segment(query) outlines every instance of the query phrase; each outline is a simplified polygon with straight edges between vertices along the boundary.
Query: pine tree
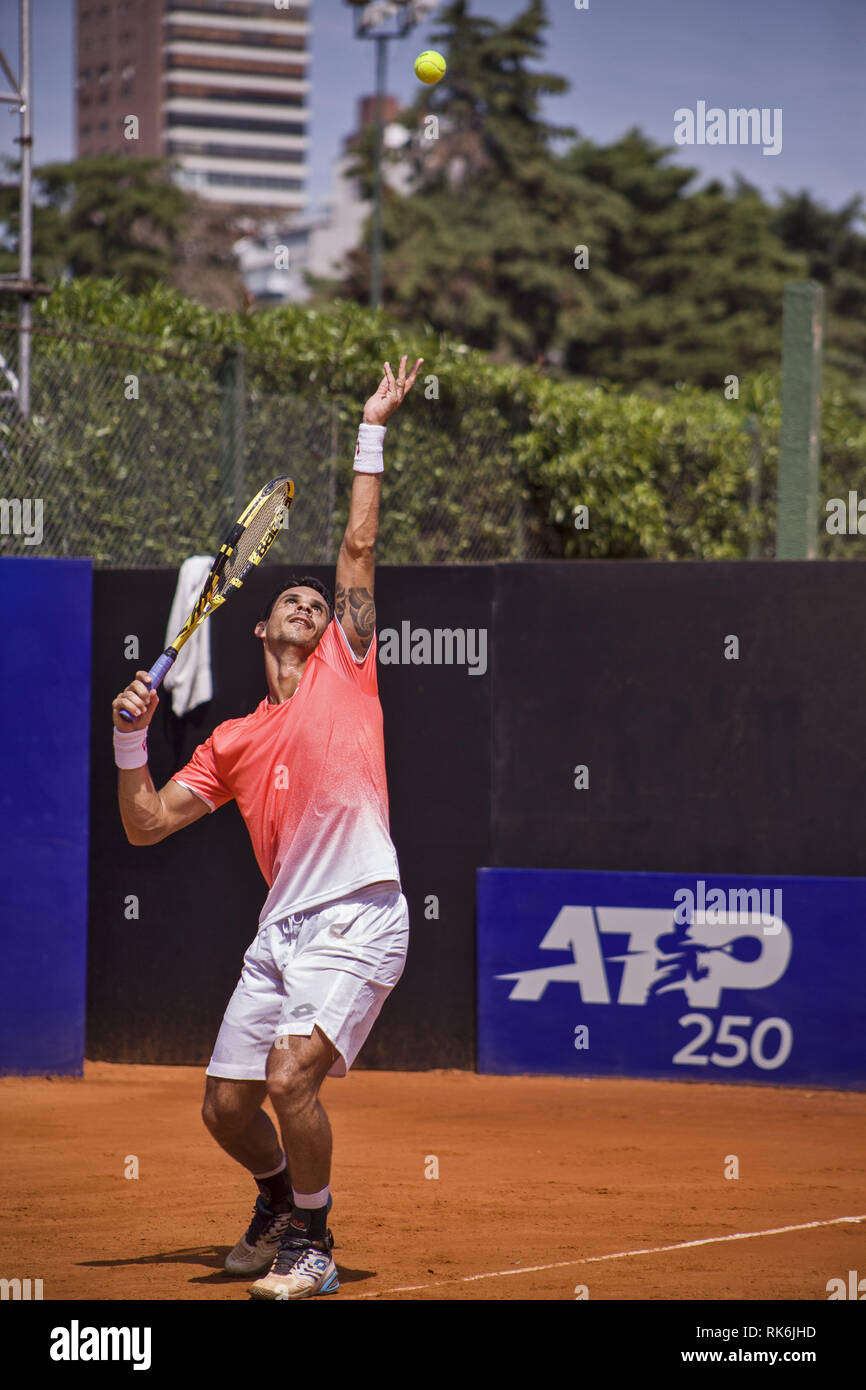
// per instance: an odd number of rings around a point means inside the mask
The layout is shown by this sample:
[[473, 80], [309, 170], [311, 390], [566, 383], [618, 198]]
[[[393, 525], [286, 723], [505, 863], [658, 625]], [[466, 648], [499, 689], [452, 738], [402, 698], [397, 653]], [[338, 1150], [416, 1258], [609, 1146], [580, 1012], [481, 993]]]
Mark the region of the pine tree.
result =
[[[159, 281], [169, 281], [221, 308], [243, 304], [243, 287], [231, 253], [232, 237], [224, 215], [171, 182], [165, 161], [108, 154], [62, 163], [45, 164], [34, 170], [33, 238], [35, 278], [51, 284], [64, 274], [75, 276], [114, 276], [125, 289], [140, 293]], [[16, 269], [19, 220], [19, 193], [17, 180], [0, 187], [0, 223], [5, 225], [0, 267], [7, 272]], [[17, 173], [19, 167], [6, 160], [8, 172]]]
[[633, 130], [612, 145], [602, 148], [584, 141], [568, 153], [564, 162], [582, 176], [598, 181], [628, 201], [629, 213], [623, 232], [611, 249], [611, 270], [633, 287], [633, 294], [596, 343], [589, 345], [577, 336], [570, 345], [566, 362], [573, 372], [633, 383], [643, 380], [666, 386], [681, 381], [708, 387], [719, 385], [730, 372], [738, 375], [777, 366], [781, 347], [781, 315], [785, 280], [802, 278], [806, 270], [803, 258], [788, 251], [772, 229], [772, 211], [756, 190], [739, 180], [731, 191], [715, 180], [693, 192], [687, 192], [698, 171], [664, 163], [671, 152]]
[[836, 211], [832, 211], [804, 191], [796, 195], [784, 193], [772, 218], [772, 228], [788, 248], [806, 256], [809, 276], [825, 286], [827, 311], [825, 359], [829, 365], [861, 378], [866, 351], [866, 237], [857, 227], [863, 225], [862, 199], [856, 196]]
[[[470, 344], [490, 349], [496, 357], [529, 360], [560, 357], [578, 322], [591, 337], [599, 315], [614, 310], [628, 291], [605, 268], [604, 245], [628, 212], [622, 200], [563, 168], [550, 152], [550, 140], [574, 133], [543, 121], [539, 111], [541, 97], [566, 91], [567, 80], [527, 67], [542, 57], [546, 17], [542, 0], [533, 0], [513, 21], [503, 25], [469, 14], [466, 0], [456, 0], [441, 16], [443, 27], [431, 40], [447, 56], [448, 74], [435, 88], [426, 89], [401, 119], [414, 136], [408, 153], [400, 152], [411, 173], [411, 195], [403, 198], [390, 191], [385, 203], [385, 305], [404, 319], [422, 316]], [[363, 301], [367, 294], [369, 268], [367, 252], [355, 254], [343, 291]], [[576, 244], [591, 244], [598, 256], [592, 291], [574, 265]]]
[[[547, 23], [543, 0], [533, 0], [507, 24], [470, 14], [467, 0], [453, 0], [431, 42], [447, 55], [448, 73], [437, 86], [423, 89], [401, 119], [411, 138], [394, 156], [407, 174], [406, 192], [387, 189], [384, 212], [386, 309], [397, 318], [448, 333], [503, 360], [548, 361], [575, 375], [661, 389], [680, 382], [717, 389], [730, 374], [742, 376], [779, 367], [784, 284], [811, 274], [828, 284], [827, 361], [852, 375], [860, 369], [866, 343], [866, 239], [858, 232], [859, 202], [831, 213], [804, 194], [773, 207], [747, 181], [699, 183], [697, 170], [669, 162], [674, 149], [657, 144], [634, 129], [603, 148], [543, 119], [541, 99], [566, 92], [568, 81], [541, 69]], [[369, 283], [368, 254], [356, 251], [340, 292], [366, 303]], [[369, 132], [358, 150], [359, 169], [369, 184], [373, 137]]]

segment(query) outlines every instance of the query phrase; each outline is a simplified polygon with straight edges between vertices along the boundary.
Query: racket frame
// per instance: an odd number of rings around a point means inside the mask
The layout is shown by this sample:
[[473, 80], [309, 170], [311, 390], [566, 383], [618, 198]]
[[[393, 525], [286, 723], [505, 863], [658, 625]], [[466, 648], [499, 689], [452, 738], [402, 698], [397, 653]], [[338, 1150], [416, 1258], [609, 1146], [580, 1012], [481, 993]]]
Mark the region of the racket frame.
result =
[[[159, 687], [186, 642], [203, 622], [225, 602], [232, 588], [240, 589], [251, 570], [261, 562], [283, 525], [283, 513], [287, 515], [294, 498], [294, 483], [288, 476], [282, 475], [269, 481], [253, 498], [230, 529], [208, 574], [201, 592], [184, 626], [150, 669], [146, 678], [151, 691]], [[283, 499], [271, 525], [247, 561], [241, 574], [230, 578], [226, 593], [215, 593], [221, 576], [249, 525], [279, 485], [283, 486]], [[121, 717], [131, 724], [136, 717], [125, 710], [120, 710]]]

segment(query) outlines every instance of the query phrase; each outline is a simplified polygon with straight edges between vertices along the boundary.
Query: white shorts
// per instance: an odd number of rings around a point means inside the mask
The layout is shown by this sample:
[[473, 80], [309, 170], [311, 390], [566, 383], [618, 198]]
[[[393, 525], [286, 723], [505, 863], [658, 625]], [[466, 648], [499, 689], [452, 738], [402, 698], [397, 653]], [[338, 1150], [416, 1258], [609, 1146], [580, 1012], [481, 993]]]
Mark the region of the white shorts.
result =
[[217, 1078], [265, 1080], [267, 1058], [276, 1038], [288, 1035], [310, 1036], [317, 1025], [339, 1053], [328, 1075], [345, 1077], [367, 1037], [387, 997], [403, 972], [408, 946], [408, 906], [397, 882], [387, 882], [367, 886], [344, 898], [290, 916], [261, 929], [244, 956], [241, 977], [226, 1010], [206, 1074]]

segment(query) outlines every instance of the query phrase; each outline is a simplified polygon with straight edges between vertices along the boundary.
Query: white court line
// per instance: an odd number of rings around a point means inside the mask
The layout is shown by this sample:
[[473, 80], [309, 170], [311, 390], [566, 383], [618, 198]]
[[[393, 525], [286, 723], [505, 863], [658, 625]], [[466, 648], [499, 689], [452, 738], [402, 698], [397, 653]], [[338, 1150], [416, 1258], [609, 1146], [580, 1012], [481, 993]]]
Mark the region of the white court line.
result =
[[769, 1229], [693, 1240], [660, 1247], [645, 1248], [557, 1262], [549, 1264], [496, 1271], [452, 1278], [414, 1286], [404, 1286], [376, 1292], [345, 1296], [340, 1301], [375, 1298], [406, 1292], [422, 1291], [451, 1284], [537, 1272], [543, 1272], [555, 1269], [651, 1254], [662, 1253], [737, 1240], [754, 1238], [846, 1223], [855, 1223], [866, 1221], [865, 1215], [848, 1216]]

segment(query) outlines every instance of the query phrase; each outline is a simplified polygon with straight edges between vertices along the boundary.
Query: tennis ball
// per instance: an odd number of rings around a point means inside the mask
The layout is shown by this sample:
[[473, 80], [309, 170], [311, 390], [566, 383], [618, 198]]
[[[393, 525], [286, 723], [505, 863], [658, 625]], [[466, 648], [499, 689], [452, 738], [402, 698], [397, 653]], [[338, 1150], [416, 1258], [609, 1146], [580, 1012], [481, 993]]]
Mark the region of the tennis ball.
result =
[[429, 85], [439, 82], [446, 72], [446, 62], [442, 55], [435, 51], [429, 50], [421, 53], [415, 60], [414, 71], [419, 80]]

